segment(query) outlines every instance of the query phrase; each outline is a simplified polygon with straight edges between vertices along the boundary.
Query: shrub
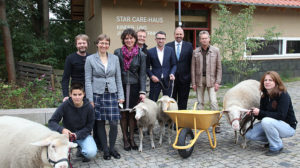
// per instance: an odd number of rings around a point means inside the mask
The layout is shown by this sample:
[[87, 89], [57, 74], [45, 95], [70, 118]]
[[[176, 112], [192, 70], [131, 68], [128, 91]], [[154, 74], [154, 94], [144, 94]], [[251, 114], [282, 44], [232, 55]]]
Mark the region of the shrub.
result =
[[39, 78], [38, 78], [31, 82], [25, 82], [21, 84], [7, 84], [3, 82], [0, 82], [0, 108], [3, 109], [26, 108], [43, 108], [58, 107], [62, 100], [61, 93], [61, 91], [52, 89], [49, 85], [49, 82], [44, 79], [44, 75], [43, 75]]

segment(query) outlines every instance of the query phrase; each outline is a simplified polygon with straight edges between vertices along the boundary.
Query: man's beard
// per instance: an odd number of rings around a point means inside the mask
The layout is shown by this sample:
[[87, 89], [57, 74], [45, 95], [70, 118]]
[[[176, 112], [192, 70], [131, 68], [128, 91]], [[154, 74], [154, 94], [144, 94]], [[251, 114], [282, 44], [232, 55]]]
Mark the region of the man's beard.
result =
[[86, 53], [86, 48], [82, 49], [79, 49], [79, 53], [83, 54]]

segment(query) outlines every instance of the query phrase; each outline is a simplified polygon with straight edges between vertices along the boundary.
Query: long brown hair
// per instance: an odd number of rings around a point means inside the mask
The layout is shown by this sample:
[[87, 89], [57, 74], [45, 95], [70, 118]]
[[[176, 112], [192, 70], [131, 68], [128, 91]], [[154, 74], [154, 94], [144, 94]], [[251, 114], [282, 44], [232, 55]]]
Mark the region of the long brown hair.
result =
[[[262, 92], [262, 97], [264, 97], [268, 95], [271, 97], [269, 98], [274, 98], [278, 96], [281, 96], [279, 95], [283, 92], [286, 92], [286, 88], [283, 83], [278, 73], [274, 71], [267, 71], [262, 77], [260, 81], [260, 89]], [[275, 83], [275, 86], [269, 94], [264, 86], [264, 82], [266, 75], [269, 75]]]

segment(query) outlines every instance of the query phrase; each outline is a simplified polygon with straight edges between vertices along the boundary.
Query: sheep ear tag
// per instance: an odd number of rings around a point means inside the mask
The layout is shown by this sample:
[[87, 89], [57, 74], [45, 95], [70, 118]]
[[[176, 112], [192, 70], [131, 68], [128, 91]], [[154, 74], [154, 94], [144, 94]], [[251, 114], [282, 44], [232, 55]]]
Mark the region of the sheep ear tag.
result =
[[36, 146], [46, 146], [50, 145], [51, 142], [48, 138], [40, 141], [39, 141], [31, 143], [29, 144]]

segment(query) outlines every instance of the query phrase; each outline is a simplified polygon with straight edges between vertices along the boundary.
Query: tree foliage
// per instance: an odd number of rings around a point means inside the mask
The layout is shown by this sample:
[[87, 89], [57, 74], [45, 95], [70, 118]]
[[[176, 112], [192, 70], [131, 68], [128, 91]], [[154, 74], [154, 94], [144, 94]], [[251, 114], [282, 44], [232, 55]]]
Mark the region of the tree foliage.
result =
[[[233, 14], [227, 7], [223, 5], [219, 5], [219, 8], [215, 11], [217, 11], [217, 19], [219, 23], [218, 27], [214, 29], [214, 33], [212, 37], [212, 43], [217, 45], [220, 49], [221, 55], [223, 56], [222, 61], [228, 70], [233, 73], [234, 79], [233, 83], [236, 83], [241, 80], [241, 78], [249, 75], [254, 72], [258, 71], [258, 66], [250, 60], [252, 56], [244, 57], [245, 52], [254, 52], [260, 49], [279, 36], [279, 33], [275, 33], [275, 26], [265, 30], [265, 34], [261, 35], [266, 41], [262, 42], [249, 38], [253, 30], [253, 15], [255, 8], [254, 6], [250, 6], [240, 10], [238, 14]], [[247, 45], [247, 51], [245, 50]]]
[[[81, 21], [71, 21], [71, 6], [70, 0], [49, 0], [49, 4], [50, 12], [56, 17], [57, 21], [50, 21], [49, 35], [48, 40], [43, 38], [42, 18], [42, 0], [10, 0], [6, 2], [6, 9], [8, 23], [11, 33], [14, 56], [16, 61], [21, 61], [19, 60], [35, 63], [39, 63], [51, 65], [55, 68], [62, 68], [65, 60], [66, 56], [75, 50], [74, 41], [75, 36], [80, 33], [84, 33], [84, 23]], [[0, 64], [0, 78], [5, 79], [6, 75], [5, 64]], [[4, 59], [4, 55], [1, 51], [0, 56], [1, 63]], [[0, 44], [3, 43], [1, 40]]]

